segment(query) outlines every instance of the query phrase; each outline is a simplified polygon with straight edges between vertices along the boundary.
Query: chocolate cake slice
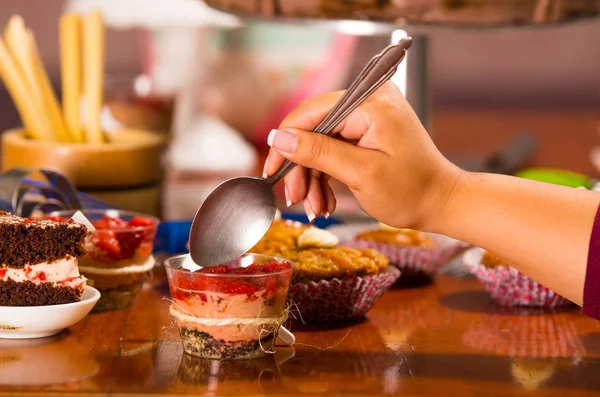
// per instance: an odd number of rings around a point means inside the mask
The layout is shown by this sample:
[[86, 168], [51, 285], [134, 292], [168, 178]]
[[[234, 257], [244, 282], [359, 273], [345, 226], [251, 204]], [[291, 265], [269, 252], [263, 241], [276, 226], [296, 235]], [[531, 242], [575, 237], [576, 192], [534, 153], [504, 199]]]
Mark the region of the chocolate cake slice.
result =
[[78, 258], [85, 254], [85, 240], [89, 233], [86, 227], [73, 221], [59, 222], [43, 219], [21, 218], [0, 210], [0, 306], [34, 306], [64, 304], [78, 301], [85, 287], [85, 278], [78, 273]]

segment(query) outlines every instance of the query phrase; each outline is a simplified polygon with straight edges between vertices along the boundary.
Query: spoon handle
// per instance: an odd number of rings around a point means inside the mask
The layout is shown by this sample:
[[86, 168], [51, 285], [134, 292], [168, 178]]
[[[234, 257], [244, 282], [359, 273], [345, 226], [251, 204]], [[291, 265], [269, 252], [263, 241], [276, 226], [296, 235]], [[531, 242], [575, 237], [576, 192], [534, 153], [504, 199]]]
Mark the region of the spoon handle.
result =
[[[411, 37], [405, 37], [396, 44], [389, 46], [369, 61], [333, 108], [314, 130], [315, 133], [329, 135], [334, 128], [352, 111], [393, 76], [397, 67], [404, 58], [408, 49], [411, 45], [412, 41]], [[274, 185], [290, 171], [296, 165], [288, 160], [286, 160], [276, 173], [266, 179], [267, 183]]]

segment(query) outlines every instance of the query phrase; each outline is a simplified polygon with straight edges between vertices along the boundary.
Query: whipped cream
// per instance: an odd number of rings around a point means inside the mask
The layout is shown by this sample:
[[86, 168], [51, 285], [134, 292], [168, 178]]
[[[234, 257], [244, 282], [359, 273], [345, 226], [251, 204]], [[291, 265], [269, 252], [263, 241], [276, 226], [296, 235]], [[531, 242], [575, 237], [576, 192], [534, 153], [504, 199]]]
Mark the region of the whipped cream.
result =
[[4, 281], [11, 280], [17, 282], [31, 281], [36, 284], [45, 283], [52, 283], [56, 285], [62, 285], [73, 288], [84, 288], [86, 279], [79, 274], [77, 257], [68, 256], [62, 259], [50, 263], [46, 262], [38, 263], [34, 265], [27, 265], [22, 268], [0, 268], [0, 280]]
[[321, 229], [314, 227], [310, 227], [303, 232], [298, 238], [297, 243], [299, 248], [328, 248], [335, 247], [339, 242], [338, 237], [332, 233], [326, 230]]

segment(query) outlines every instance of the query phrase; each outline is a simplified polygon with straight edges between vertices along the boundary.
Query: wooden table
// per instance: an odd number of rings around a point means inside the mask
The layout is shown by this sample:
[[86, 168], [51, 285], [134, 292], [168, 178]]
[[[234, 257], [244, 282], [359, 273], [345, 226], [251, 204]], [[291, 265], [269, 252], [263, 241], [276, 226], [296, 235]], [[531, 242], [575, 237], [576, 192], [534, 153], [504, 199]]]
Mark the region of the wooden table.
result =
[[[66, 393], [70, 395], [189, 394], [254, 396], [259, 395], [387, 395], [392, 394], [422, 396], [445, 395], [451, 396], [518, 395], [571, 396], [600, 395], [600, 323], [582, 316], [577, 308], [555, 312], [503, 309], [493, 305], [476, 280], [439, 277], [433, 285], [409, 289], [391, 289], [379, 300], [364, 321], [344, 325], [314, 326], [290, 325], [298, 338], [294, 348], [280, 347], [274, 356], [250, 361], [222, 362], [200, 359], [183, 355], [179, 336], [168, 315], [168, 289], [159, 275], [153, 285], [149, 284], [131, 309], [90, 315], [81, 322], [54, 339], [23, 342], [0, 340], [0, 395], [19, 394]], [[44, 381], [47, 386], [26, 386]]]
[[[292, 348], [281, 347], [275, 356], [260, 360], [237, 362], [216, 362], [184, 356], [177, 332], [168, 316], [168, 291], [163, 278], [159, 274], [153, 284], [149, 284], [131, 309], [90, 315], [66, 332], [50, 340], [16, 341], [0, 340], [0, 395], [66, 394], [71, 395], [145, 395], [188, 394], [253, 396], [258, 395], [352, 395], [475, 396], [520, 395], [567, 396], [600, 395], [600, 323], [582, 316], [577, 308], [557, 313], [521, 310], [503, 310], [493, 305], [476, 280], [439, 277], [434, 285], [418, 288], [389, 290], [376, 304], [364, 321], [345, 325], [313, 327], [291, 324], [299, 342]], [[435, 140], [444, 153], [477, 154], [492, 152], [522, 129], [530, 130], [540, 137], [541, 144], [533, 165], [562, 167], [598, 175], [588, 158], [589, 150], [600, 141], [597, 112], [451, 111], [440, 110], [435, 112], [434, 129]], [[183, 190], [178, 190], [176, 181], [168, 185], [173, 197], [165, 197], [167, 208], [177, 217], [191, 217], [197, 208], [192, 180], [179, 181]]]

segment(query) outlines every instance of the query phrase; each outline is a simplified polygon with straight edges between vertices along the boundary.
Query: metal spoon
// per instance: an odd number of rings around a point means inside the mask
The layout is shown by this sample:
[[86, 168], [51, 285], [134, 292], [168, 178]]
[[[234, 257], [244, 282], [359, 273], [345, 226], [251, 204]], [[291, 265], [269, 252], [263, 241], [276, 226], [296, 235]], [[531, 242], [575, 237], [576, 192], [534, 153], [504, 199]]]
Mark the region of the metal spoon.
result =
[[[193, 221], [189, 240], [191, 257], [196, 264], [203, 267], [208, 267], [231, 262], [252, 248], [266, 233], [273, 221], [276, 211], [274, 185], [294, 167], [293, 163], [286, 161], [275, 174], [265, 179], [253, 177], [240, 177], [231, 179], [218, 186], [207, 198], [197, 212]], [[405, 37], [396, 44], [388, 47], [370, 60], [339, 101], [319, 125], [315, 128], [314, 132], [328, 135], [345, 117], [392, 77], [413, 41], [410, 37]]]

